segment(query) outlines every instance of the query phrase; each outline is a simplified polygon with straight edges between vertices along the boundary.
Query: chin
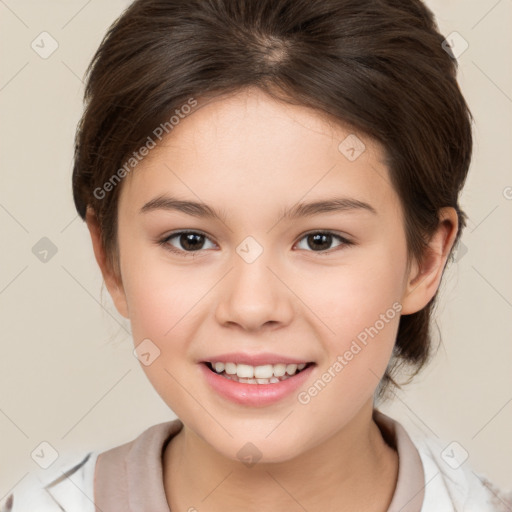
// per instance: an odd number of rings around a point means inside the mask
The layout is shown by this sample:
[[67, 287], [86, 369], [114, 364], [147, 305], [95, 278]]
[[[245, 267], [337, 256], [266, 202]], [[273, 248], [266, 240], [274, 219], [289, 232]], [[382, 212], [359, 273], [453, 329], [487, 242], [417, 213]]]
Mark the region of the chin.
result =
[[256, 464], [266, 464], [285, 463], [294, 459], [302, 453], [297, 450], [298, 446], [303, 447], [304, 443], [297, 442], [283, 436], [277, 436], [273, 439], [266, 438], [266, 433], [259, 436], [250, 436], [242, 434], [238, 435], [234, 435], [234, 439], [226, 439], [226, 443], [218, 443], [219, 439], [209, 441], [205, 439], [219, 454], [228, 459], [240, 462], [248, 467], [252, 467]]

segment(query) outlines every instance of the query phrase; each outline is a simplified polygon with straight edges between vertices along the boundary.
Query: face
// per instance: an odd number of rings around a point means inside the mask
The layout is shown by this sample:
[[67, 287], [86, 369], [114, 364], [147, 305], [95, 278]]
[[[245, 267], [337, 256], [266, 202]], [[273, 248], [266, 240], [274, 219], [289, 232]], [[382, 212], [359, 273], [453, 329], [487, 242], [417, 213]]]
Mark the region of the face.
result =
[[[373, 395], [390, 359], [401, 312], [411, 308], [403, 215], [399, 198], [392, 187], [381, 148], [367, 137], [330, 122], [311, 109], [277, 102], [257, 90], [249, 90], [208, 103], [180, 121], [159, 147], [153, 150], [122, 183], [118, 213], [118, 238], [122, 286], [108, 286], [118, 310], [131, 321], [134, 342], [141, 354], [142, 367], [157, 392], [188, 428], [226, 457], [240, 458], [239, 450], [250, 440], [262, 454], [262, 461], [286, 461], [326, 440], [348, 425]], [[169, 199], [204, 204], [219, 217], [200, 214], [202, 210], [191, 206], [180, 208]], [[273, 375], [273, 381], [235, 382], [255, 369], [261, 380]], [[336, 200], [339, 207], [301, 208], [297, 206]], [[223, 374], [216, 375], [206, 362], [233, 363], [216, 365]], [[280, 378], [283, 367], [294, 376]]]

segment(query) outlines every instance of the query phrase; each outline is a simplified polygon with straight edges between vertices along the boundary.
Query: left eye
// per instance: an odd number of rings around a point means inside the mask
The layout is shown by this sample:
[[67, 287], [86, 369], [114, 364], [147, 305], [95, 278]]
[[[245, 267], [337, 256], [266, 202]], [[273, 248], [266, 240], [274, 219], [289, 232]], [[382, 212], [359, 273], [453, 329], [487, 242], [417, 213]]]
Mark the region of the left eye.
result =
[[[210, 239], [205, 235], [199, 232], [191, 231], [182, 231], [169, 235], [158, 243], [174, 253], [182, 254], [187, 256], [204, 248], [203, 245], [205, 241]], [[315, 232], [311, 232], [305, 235], [300, 239], [299, 244], [305, 239], [308, 247], [312, 247], [319, 250], [310, 251], [321, 253], [327, 252], [335, 238], [341, 243], [336, 247], [353, 245], [352, 242], [341, 236], [329, 231], [319, 231]], [[177, 247], [170, 242], [174, 239], [178, 239], [178, 244], [182, 247]]]
[[310, 247], [315, 247], [321, 250], [312, 252], [327, 252], [327, 250], [332, 243], [334, 239], [338, 239], [341, 243], [336, 247], [343, 246], [353, 245], [351, 244], [353, 243], [343, 237], [331, 232], [327, 231], [325, 232], [312, 232], [304, 236], [301, 240], [307, 240], [307, 245]]

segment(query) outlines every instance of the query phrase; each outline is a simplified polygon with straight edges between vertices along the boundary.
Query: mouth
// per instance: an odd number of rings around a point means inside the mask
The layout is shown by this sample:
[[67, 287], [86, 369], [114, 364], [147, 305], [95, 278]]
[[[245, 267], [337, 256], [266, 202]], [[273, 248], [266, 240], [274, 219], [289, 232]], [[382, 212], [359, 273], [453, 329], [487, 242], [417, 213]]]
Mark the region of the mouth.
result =
[[226, 361], [227, 362], [213, 362], [205, 361], [203, 363], [211, 372], [228, 380], [245, 384], [261, 385], [274, 384], [293, 378], [317, 363], [312, 362], [295, 364], [282, 363], [254, 366]]

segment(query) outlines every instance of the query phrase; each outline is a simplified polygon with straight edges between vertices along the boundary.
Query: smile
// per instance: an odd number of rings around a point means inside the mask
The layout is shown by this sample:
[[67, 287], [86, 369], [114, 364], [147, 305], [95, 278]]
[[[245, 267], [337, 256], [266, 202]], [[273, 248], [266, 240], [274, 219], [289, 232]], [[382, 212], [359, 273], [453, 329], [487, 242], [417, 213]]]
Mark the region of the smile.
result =
[[301, 387], [306, 386], [316, 373], [317, 364], [313, 362], [264, 364], [253, 366], [244, 363], [224, 362], [218, 360], [214, 362], [203, 361], [198, 366], [206, 384], [215, 394], [230, 402], [244, 406], [255, 407], [262, 407], [277, 403], [292, 396]]
[[231, 362], [207, 362], [206, 364], [211, 371], [227, 379], [246, 384], [275, 384], [291, 378], [302, 371], [308, 366], [314, 363], [289, 364], [283, 363], [254, 366], [243, 364], [238, 364]]

